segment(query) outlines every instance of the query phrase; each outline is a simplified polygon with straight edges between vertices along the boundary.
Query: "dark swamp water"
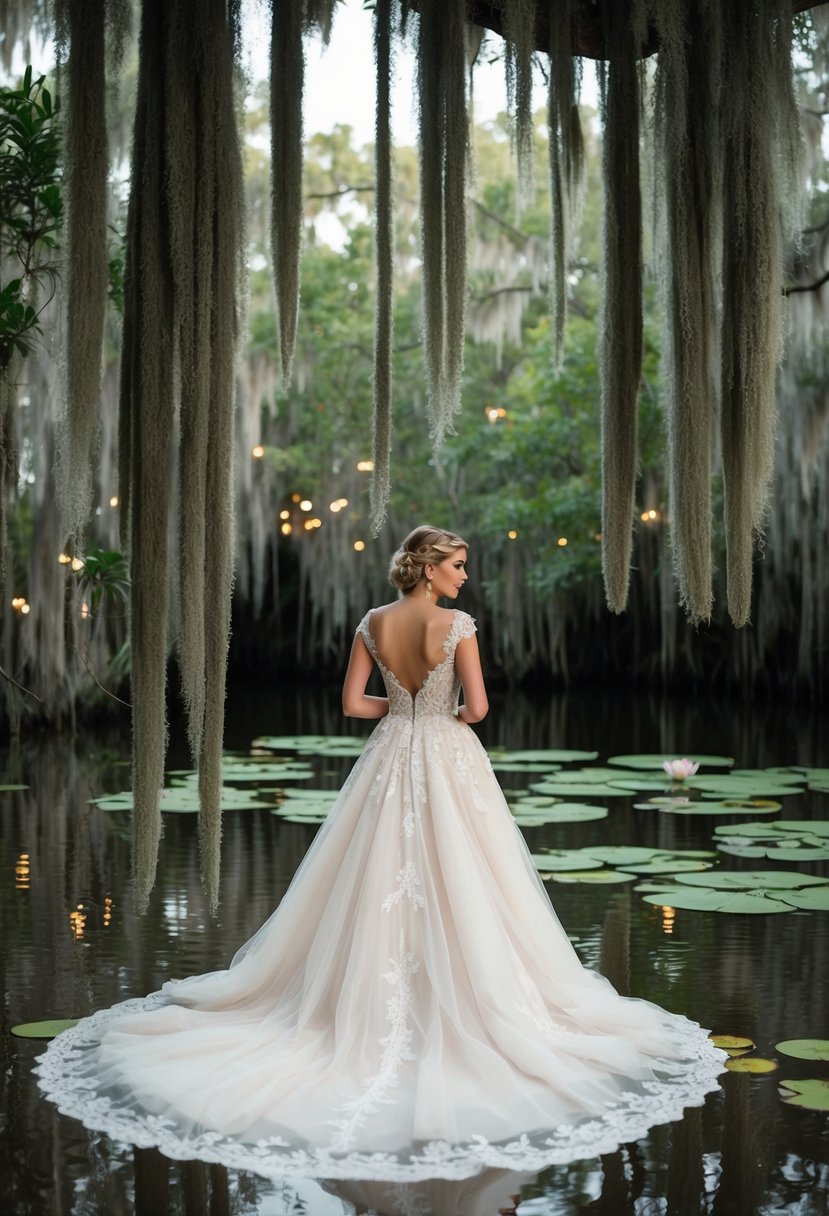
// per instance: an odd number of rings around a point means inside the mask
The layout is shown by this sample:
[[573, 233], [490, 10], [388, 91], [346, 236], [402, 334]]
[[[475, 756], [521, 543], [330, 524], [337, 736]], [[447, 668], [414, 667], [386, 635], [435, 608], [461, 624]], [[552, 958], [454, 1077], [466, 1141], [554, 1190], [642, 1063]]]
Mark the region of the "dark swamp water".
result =
[[[155, 990], [168, 978], [222, 967], [278, 903], [317, 829], [255, 809], [225, 814], [222, 906], [216, 919], [209, 917], [198, 879], [195, 818], [184, 814], [167, 814], [157, 883], [146, 918], [131, 912], [128, 817], [89, 807], [88, 799], [129, 786], [127, 731], [114, 728], [71, 740], [40, 736], [1, 749], [0, 783], [23, 783], [28, 789], [0, 794], [0, 949], [3, 1064], [0, 1105], [0, 1216], [163, 1216], [167, 1213], [277, 1216], [414, 1213], [418, 1216], [557, 1216], [569, 1213], [785, 1214], [823, 1216], [829, 1213], [829, 1122], [826, 1115], [784, 1105], [777, 1092], [780, 1078], [829, 1077], [829, 1064], [788, 1059], [774, 1050], [781, 1039], [829, 1037], [829, 912], [754, 916], [678, 910], [673, 917], [626, 886], [548, 883], [552, 899], [584, 963], [604, 970], [621, 991], [642, 995], [722, 1032], [750, 1036], [758, 1055], [779, 1061], [779, 1071], [758, 1077], [728, 1072], [704, 1106], [611, 1156], [551, 1169], [536, 1177], [492, 1173], [471, 1183], [343, 1184], [325, 1193], [317, 1183], [275, 1182], [196, 1163], [177, 1163], [87, 1131], [40, 1100], [30, 1069], [43, 1044], [10, 1035], [18, 1022], [81, 1016], [121, 999]], [[685, 700], [580, 691], [536, 697], [496, 695], [489, 718], [477, 729], [486, 746], [596, 749], [600, 763], [617, 753], [726, 754], [741, 768], [829, 764], [829, 719], [815, 710], [769, 702], [729, 703], [696, 697]], [[637, 811], [635, 794], [614, 799], [607, 820], [525, 828], [532, 850], [610, 844], [704, 849], [721, 819]], [[226, 747], [244, 753], [261, 734], [368, 734], [370, 725], [342, 721], [334, 687], [272, 693], [249, 687], [230, 690]], [[829, 818], [829, 794], [811, 791], [783, 800], [783, 818]], [[338, 788], [353, 761], [329, 758], [315, 765], [314, 786]], [[181, 730], [173, 723], [170, 767], [187, 765]], [[782, 864], [728, 857], [722, 863], [739, 870]], [[829, 863], [817, 861], [799, 867], [829, 880]], [[512, 788], [525, 779], [504, 773], [502, 782]], [[82, 903], [85, 920], [69, 919]]]

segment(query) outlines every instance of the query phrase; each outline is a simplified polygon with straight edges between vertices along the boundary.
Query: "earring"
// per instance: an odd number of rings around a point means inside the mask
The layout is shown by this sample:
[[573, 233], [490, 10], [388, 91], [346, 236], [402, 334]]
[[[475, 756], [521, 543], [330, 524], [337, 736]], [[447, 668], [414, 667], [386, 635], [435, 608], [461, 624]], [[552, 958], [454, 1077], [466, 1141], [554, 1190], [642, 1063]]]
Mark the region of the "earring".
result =
[[431, 580], [427, 578], [426, 583], [425, 592], [426, 598], [431, 600], [432, 590], [432, 585]]

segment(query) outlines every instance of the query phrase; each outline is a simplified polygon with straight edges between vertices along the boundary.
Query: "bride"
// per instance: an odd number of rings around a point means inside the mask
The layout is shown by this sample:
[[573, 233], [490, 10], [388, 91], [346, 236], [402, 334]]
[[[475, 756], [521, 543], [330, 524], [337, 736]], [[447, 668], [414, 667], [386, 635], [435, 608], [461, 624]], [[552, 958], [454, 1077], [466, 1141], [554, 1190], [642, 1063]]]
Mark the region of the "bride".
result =
[[[700, 1026], [644, 1000], [620, 997], [604, 978], [582, 966], [554, 912], [471, 723], [482, 720], [488, 708], [472, 617], [437, 600], [455, 601], [467, 578], [467, 543], [453, 533], [423, 525], [412, 532], [392, 559], [390, 577], [401, 598], [367, 613], [357, 628], [343, 690], [344, 714], [379, 721], [277, 910], [224, 970], [164, 984], [159, 992], [100, 1011], [54, 1039], [38, 1063], [39, 1085], [62, 1111], [114, 1137], [179, 1158], [199, 1158], [272, 1176], [301, 1175], [335, 1179], [463, 1179], [489, 1168], [532, 1170], [612, 1151], [658, 1123], [674, 1120], [716, 1086], [723, 1059]], [[388, 696], [371, 696], [364, 691], [376, 663]]]

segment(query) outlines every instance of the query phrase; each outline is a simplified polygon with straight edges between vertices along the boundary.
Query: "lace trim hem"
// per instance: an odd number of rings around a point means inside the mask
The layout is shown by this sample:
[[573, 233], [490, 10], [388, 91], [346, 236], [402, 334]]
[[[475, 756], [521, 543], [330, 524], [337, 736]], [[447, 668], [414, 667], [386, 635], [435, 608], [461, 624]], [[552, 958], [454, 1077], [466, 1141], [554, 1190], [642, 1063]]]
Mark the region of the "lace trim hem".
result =
[[639, 1090], [626, 1092], [600, 1116], [497, 1143], [475, 1133], [461, 1144], [438, 1140], [413, 1144], [409, 1153], [354, 1151], [341, 1154], [326, 1148], [300, 1148], [277, 1136], [249, 1143], [210, 1129], [186, 1136], [170, 1118], [120, 1107], [111, 1098], [96, 1092], [96, 1080], [74, 1070], [84, 1048], [94, 1048], [108, 1022], [123, 1015], [159, 1007], [169, 1002], [160, 992], [145, 998], [131, 999], [92, 1015], [57, 1037], [35, 1064], [39, 1087], [63, 1114], [76, 1118], [89, 1129], [102, 1131], [115, 1141], [158, 1149], [169, 1158], [180, 1160], [197, 1159], [267, 1176], [410, 1182], [429, 1178], [460, 1179], [471, 1177], [488, 1168], [532, 1171], [612, 1152], [620, 1145], [643, 1137], [651, 1127], [680, 1119], [685, 1106], [701, 1106], [707, 1093], [719, 1088], [718, 1076], [724, 1069], [725, 1053], [713, 1047], [704, 1029], [685, 1019], [676, 1031], [684, 1056], [682, 1064], [675, 1060], [653, 1060], [653, 1069], [671, 1074], [669, 1080], [644, 1082]]

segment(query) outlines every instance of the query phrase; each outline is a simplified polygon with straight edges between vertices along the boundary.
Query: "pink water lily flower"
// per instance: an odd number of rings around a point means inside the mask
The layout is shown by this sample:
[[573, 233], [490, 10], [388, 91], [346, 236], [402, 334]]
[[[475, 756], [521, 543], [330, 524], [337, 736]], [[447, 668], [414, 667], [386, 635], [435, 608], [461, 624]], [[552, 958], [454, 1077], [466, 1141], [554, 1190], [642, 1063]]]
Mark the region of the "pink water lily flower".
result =
[[663, 769], [674, 781], [681, 781], [697, 772], [699, 767], [698, 763], [686, 758], [681, 759], [667, 760], [663, 762]]

